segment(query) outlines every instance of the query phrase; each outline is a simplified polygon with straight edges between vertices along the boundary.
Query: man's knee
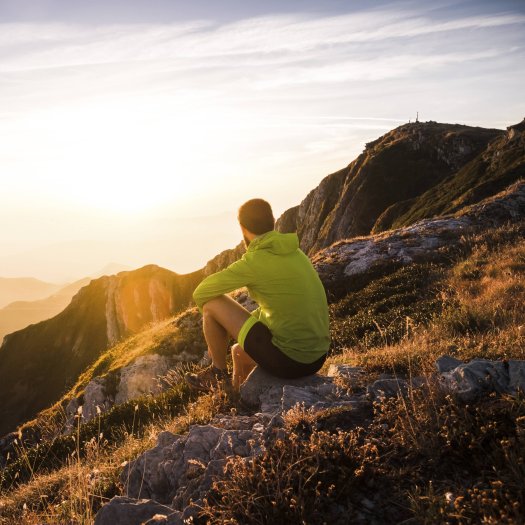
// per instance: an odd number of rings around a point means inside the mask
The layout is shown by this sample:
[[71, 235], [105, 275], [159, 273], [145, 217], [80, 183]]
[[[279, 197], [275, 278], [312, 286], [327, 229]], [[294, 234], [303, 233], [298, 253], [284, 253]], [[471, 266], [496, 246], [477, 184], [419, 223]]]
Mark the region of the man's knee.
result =
[[203, 315], [205, 317], [213, 317], [222, 304], [224, 304], [222, 299], [226, 296], [220, 296], [206, 302], [202, 307]]

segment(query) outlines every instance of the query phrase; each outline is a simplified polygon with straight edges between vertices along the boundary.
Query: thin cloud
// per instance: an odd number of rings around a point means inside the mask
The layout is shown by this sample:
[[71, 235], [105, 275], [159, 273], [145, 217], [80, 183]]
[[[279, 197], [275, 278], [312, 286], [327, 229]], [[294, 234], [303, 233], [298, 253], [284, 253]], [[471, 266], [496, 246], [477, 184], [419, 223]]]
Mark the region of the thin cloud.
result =
[[349, 45], [379, 42], [397, 38], [407, 39], [440, 33], [514, 26], [525, 23], [525, 16], [503, 14], [469, 17], [437, 23], [415, 11], [387, 10], [348, 14], [311, 20], [303, 16], [281, 16], [263, 17], [217, 26], [210, 22], [202, 21], [186, 24], [148, 25], [128, 25], [94, 28], [85, 26], [6, 24], [0, 26], [0, 53], [3, 58], [0, 72], [97, 64], [154, 61], [175, 61], [174, 66], [185, 59], [199, 60], [246, 56], [255, 64], [255, 56], [264, 62], [295, 61], [308, 58], [312, 50], [323, 55], [327, 50], [331, 53]]

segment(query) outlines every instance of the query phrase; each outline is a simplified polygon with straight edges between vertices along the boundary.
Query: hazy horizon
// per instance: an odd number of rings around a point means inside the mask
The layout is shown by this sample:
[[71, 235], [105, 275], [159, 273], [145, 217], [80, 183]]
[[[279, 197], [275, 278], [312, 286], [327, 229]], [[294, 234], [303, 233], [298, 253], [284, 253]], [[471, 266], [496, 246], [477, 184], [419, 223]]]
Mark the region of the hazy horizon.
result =
[[0, 6], [0, 180], [0, 277], [32, 277], [60, 283], [82, 278], [114, 261], [134, 268], [153, 263], [183, 274], [197, 269], [222, 250], [235, 246], [241, 239], [235, 212], [242, 202], [257, 195], [271, 201], [276, 216], [296, 205], [327, 175], [348, 165], [370, 141], [408, 120], [436, 121], [500, 128], [517, 123], [525, 116], [524, 83], [525, 4], [516, 1], [416, 2], [356, 2], [270, 1], [265, 3], [228, 0], [222, 3], [166, 1], [120, 1], [6, 0]]

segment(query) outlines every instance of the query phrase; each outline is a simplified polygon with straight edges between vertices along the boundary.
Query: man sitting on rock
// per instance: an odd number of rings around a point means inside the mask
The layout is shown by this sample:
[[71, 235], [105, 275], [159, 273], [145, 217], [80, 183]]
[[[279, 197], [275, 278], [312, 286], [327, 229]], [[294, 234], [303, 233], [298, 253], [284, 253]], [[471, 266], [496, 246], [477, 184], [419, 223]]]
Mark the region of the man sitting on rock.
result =
[[[229, 381], [226, 362], [230, 336], [238, 342], [232, 346], [233, 368], [233, 386], [237, 391], [256, 364], [271, 375], [289, 379], [310, 375], [318, 371], [324, 363], [330, 342], [328, 309], [325, 290], [315, 269], [307, 256], [300, 250], [297, 233], [283, 234], [274, 230], [274, 217], [269, 203], [261, 199], [251, 199], [241, 206], [237, 215], [247, 249], [244, 255], [225, 269], [205, 278], [193, 293], [194, 300], [203, 315], [203, 331], [213, 365], [196, 374], [186, 374], [185, 379], [192, 388], [203, 391], [209, 390], [222, 381]], [[260, 306], [251, 313], [226, 294], [245, 286], [251, 298]]]

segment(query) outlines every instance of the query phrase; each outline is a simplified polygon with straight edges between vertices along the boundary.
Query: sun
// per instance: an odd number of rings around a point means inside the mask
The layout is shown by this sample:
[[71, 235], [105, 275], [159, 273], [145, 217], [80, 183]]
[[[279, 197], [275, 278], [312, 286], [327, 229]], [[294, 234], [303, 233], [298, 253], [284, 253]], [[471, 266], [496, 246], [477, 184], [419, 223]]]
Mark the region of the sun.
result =
[[[210, 177], [216, 177], [217, 173], [201, 159], [201, 153], [212, 147], [217, 147], [217, 137], [212, 137], [203, 133], [193, 119], [180, 117], [176, 119], [160, 119], [158, 115], [134, 114], [130, 105], [113, 107], [97, 106], [93, 108], [78, 107], [67, 111], [54, 111], [51, 119], [42, 114], [31, 123], [32, 128], [43, 130], [38, 142], [41, 154], [35, 153], [39, 163], [28, 167], [36, 173], [34, 188], [39, 187], [42, 194], [48, 194], [55, 200], [78, 206], [124, 214], [146, 213], [168, 204], [196, 198], [209, 187]], [[60, 154], [56, 154], [58, 141], [60, 141]]]

